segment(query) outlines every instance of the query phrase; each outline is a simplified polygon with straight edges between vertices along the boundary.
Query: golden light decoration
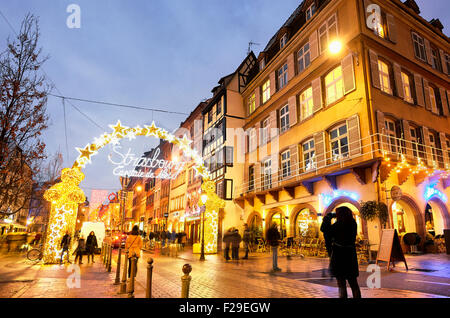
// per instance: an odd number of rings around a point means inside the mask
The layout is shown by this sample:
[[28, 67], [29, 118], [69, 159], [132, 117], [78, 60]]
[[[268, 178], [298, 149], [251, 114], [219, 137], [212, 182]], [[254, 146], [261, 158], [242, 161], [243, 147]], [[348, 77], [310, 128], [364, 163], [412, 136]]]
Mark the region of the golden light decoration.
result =
[[203, 179], [206, 193], [208, 197], [206, 205], [205, 215], [208, 219], [205, 226], [207, 230], [207, 253], [217, 252], [218, 214], [218, 209], [225, 206], [225, 202], [216, 195], [214, 182], [210, 181], [211, 175], [204, 164], [203, 159], [198, 152], [190, 147], [192, 141], [188, 139], [186, 135], [180, 138], [163, 129], [156, 126], [154, 122], [149, 126], [145, 125], [143, 129], [139, 126], [132, 128], [125, 126], [119, 121], [114, 125], [108, 125], [114, 131], [111, 133], [104, 133], [100, 137], [96, 137], [92, 143], [87, 145], [83, 148], [76, 148], [79, 154], [71, 169], [67, 168], [62, 171], [62, 181], [49, 189], [44, 193], [44, 198], [52, 204], [51, 213], [49, 223], [49, 230], [44, 248], [44, 261], [47, 263], [53, 263], [57, 262], [57, 257], [60, 250], [58, 247], [64, 233], [68, 230], [72, 237], [75, 230], [76, 215], [78, 204], [85, 202], [85, 196], [83, 192], [78, 186], [80, 182], [84, 179], [84, 174], [80, 171], [89, 163], [91, 163], [91, 158], [96, 155], [100, 149], [111, 143], [116, 144], [123, 138], [135, 139], [135, 136], [140, 136], [160, 138], [178, 146], [183, 152], [184, 156], [192, 158], [194, 162], [194, 168]]

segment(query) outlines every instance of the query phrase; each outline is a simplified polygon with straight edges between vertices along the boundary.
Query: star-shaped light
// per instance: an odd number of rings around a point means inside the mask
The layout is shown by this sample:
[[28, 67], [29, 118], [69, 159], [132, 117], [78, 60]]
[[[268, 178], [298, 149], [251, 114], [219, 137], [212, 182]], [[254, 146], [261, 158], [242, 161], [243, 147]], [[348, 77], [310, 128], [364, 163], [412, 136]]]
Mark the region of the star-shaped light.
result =
[[180, 144], [185, 147], [187, 148], [192, 143], [192, 139], [191, 141], [185, 134], [181, 140], [180, 139]]
[[128, 127], [124, 126], [122, 126], [120, 120], [118, 120], [117, 124], [115, 126], [111, 125], [109, 125], [110, 128], [114, 130], [114, 134], [117, 135], [123, 136], [125, 131]]
[[89, 162], [90, 164], [91, 160], [90, 157], [96, 153], [96, 151], [95, 150], [91, 150], [91, 146], [89, 143], [84, 149], [80, 148], [76, 148], [76, 149], [80, 154], [79, 159], [85, 160]]
[[161, 130], [157, 127], [156, 126], [154, 122], [152, 122], [152, 124], [150, 126], [146, 125], [145, 128], [147, 129], [147, 133], [146, 136], [154, 136], [156, 137], [159, 130]]

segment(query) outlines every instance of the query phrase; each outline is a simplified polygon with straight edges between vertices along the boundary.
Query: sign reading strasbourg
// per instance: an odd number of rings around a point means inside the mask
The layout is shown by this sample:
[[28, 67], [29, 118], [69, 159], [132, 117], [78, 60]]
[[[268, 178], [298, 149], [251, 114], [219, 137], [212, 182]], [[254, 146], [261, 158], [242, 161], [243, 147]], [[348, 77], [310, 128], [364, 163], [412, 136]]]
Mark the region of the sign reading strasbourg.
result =
[[114, 157], [111, 154], [108, 159], [112, 164], [116, 166], [113, 170], [113, 174], [116, 176], [127, 177], [150, 178], [163, 179], [175, 179], [179, 173], [183, 170], [186, 163], [185, 161], [176, 162], [159, 159], [160, 149], [156, 149], [156, 150], [152, 157], [140, 157], [131, 152], [131, 148], [130, 147], [126, 153], [121, 152], [121, 145], [117, 145], [113, 147]]

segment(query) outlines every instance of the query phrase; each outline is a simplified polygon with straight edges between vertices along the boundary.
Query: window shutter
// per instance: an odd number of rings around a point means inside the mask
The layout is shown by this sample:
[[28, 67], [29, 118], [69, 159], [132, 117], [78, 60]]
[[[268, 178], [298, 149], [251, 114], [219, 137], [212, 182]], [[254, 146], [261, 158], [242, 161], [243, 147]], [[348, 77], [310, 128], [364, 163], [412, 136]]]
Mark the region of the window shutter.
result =
[[272, 181], [271, 187], [277, 187], [278, 185], [279, 166], [279, 154], [276, 152], [274, 152], [271, 156], [271, 183]]
[[389, 38], [392, 42], [396, 43], [397, 41], [397, 33], [395, 20], [394, 16], [390, 14], [386, 14], [387, 25]]
[[255, 90], [255, 111], [261, 104], [261, 87], [257, 87]]
[[297, 98], [296, 96], [292, 96], [288, 99], [289, 117], [289, 121], [290, 127], [291, 127], [297, 124], [298, 119], [297, 112]]
[[439, 88], [440, 96], [442, 105], [443, 113], [444, 116], [449, 116], [449, 110], [447, 98], [446, 92], [444, 88], [440, 87]]
[[261, 123], [259, 122], [257, 123], [256, 123], [254, 127], [255, 131], [255, 141], [256, 145], [255, 145], [254, 149], [258, 149], [258, 148], [260, 145], [260, 135], [261, 131], [260, 126], [261, 128]]
[[288, 82], [290, 82], [293, 77], [294, 79], [295, 73], [296, 75], [295, 68], [295, 60], [294, 53], [292, 53], [287, 57], [288, 75]]
[[389, 151], [389, 147], [385, 129], [385, 117], [383, 112], [377, 110], [376, 113], [379, 138], [380, 144], [381, 142], [380, 149], [383, 151]]
[[250, 130], [246, 130], [248, 131], [245, 131], [244, 136], [244, 144], [245, 150], [244, 148], [245, 153], [248, 153], [249, 151], [249, 134]]
[[255, 191], [259, 191], [261, 188], [261, 177], [262, 179], [261, 170], [261, 164], [260, 162], [256, 162], [254, 166], [254, 187]]
[[446, 169], [450, 168], [450, 159], [448, 155], [450, 149], [447, 148], [446, 139], [447, 139], [446, 134], [441, 132], [439, 134], [441, 146], [442, 151], [443, 155], [444, 168]]
[[424, 37], [425, 51], [426, 49], [427, 60], [428, 64], [432, 65], [433, 64], [432, 59], [431, 49], [430, 42], [425, 38]]
[[379, 72], [378, 63], [378, 57], [377, 53], [371, 50], [369, 50], [370, 61], [371, 69], [372, 85], [376, 88], [380, 89], [381, 88]]
[[269, 76], [270, 82], [270, 97], [269, 99], [275, 94], [276, 90], [276, 71], [272, 71]]
[[412, 158], [414, 157], [413, 154], [412, 150], [411, 135], [409, 122], [406, 120], [402, 120], [403, 136], [403, 137], [406, 141], [405, 148], [406, 146], [406, 153], [407, 157]]
[[269, 126], [270, 139], [271, 138], [275, 138], [278, 134], [278, 127], [277, 122], [278, 124], [277, 117], [277, 111], [275, 110], [270, 113]]
[[423, 86], [425, 98], [425, 108], [430, 111], [432, 111], [432, 107], [431, 102], [429, 89], [428, 80], [424, 79], [423, 80]]
[[310, 57], [311, 61], [315, 60], [318, 56], [319, 55], [318, 38], [318, 34], [316, 29], [310, 36], [309, 38], [310, 50]]
[[426, 159], [429, 166], [433, 166], [433, 162], [432, 151], [429, 138], [429, 130], [427, 127], [423, 127], [423, 134], [426, 152]]
[[317, 133], [314, 135], [315, 151], [315, 155], [317, 168], [325, 167], [326, 163], [326, 152], [325, 143], [324, 132], [319, 132], [321, 133]]
[[222, 180], [218, 182], [216, 186], [216, 192], [219, 198], [224, 199], [225, 195], [224, 197], [224, 184], [225, 180]]
[[447, 67], [447, 63], [446, 63], [444, 51], [441, 49], [439, 49], [440, 56], [442, 68], [444, 74], [449, 74], [449, 71]]
[[250, 168], [247, 162], [246, 164], [245, 162], [244, 167], [244, 183], [243, 188], [246, 189], [242, 192], [247, 193], [249, 190], [249, 170]]
[[447, 90], [446, 92], [447, 94], [447, 98], [448, 104], [447, 102], [448, 106], [448, 112], [450, 116], [450, 91]]
[[417, 99], [417, 103], [418, 105], [423, 107], [425, 106], [424, 93], [422, 78], [420, 75], [416, 74], [414, 74], [415, 91]]
[[319, 77], [312, 81], [311, 85], [312, 85], [313, 105], [313, 113], [317, 112], [318, 111], [322, 108], [322, 97], [321, 82], [321, 78]]
[[341, 61], [341, 65], [343, 74], [344, 90], [344, 95], [347, 94], [355, 89], [355, 78], [354, 74], [353, 55], [349, 54]]
[[291, 170], [291, 174], [292, 176], [296, 176], [298, 173], [299, 169], [298, 162], [299, 162], [298, 157], [298, 145], [296, 144], [292, 145], [291, 145], [289, 149], [290, 149]]
[[403, 99], [404, 99], [404, 89], [401, 74], [401, 68], [399, 64], [395, 63], [394, 64], [394, 73], [396, 90], [397, 92], [397, 96]]
[[350, 157], [360, 154], [362, 150], [361, 147], [360, 129], [359, 124], [359, 117], [356, 113], [356, 115], [351, 117], [347, 120], [347, 124], [349, 147], [349, 151]]

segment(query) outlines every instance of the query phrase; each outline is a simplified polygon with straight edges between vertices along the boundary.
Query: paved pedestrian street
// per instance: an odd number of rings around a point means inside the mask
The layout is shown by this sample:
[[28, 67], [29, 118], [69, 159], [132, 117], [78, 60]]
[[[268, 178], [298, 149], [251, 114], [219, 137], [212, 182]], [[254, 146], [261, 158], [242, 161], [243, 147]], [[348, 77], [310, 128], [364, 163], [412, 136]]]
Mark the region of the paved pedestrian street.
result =
[[[252, 254], [248, 260], [231, 261], [225, 262], [220, 255], [206, 255], [206, 261], [199, 261], [199, 255], [195, 255], [190, 251], [180, 252], [177, 257], [162, 256], [158, 250], [154, 252], [144, 251], [138, 263], [138, 270], [134, 295], [137, 299], [145, 297], [145, 289], [147, 277], [147, 261], [151, 256], [154, 260], [152, 294], [153, 298], [180, 298], [182, 269], [183, 265], [189, 263], [192, 267], [189, 297], [194, 298], [338, 298], [338, 291], [336, 282], [325, 275], [329, 260], [320, 258], [280, 257], [278, 262], [283, 272], [271, 273], [271, 254]], [[116, 250], [113, 259], [112, 270], [109, 274], [98, 255], [95, 264], [87, 264], [86, 260], [80, 267], [80, 286], [76, 286], [74, 266], [67, 265], [44, 265], [26, 260], [25, 255], [0, 255], [0, 297], [5, 298], [127, 298], [126, 294], [118, 294], [119, 287], [114, 285], [117, 254]], [[430, 298], [449, 297], [450, 275], [450, 259], [448, 255], [436, 255], [429, 254], [418, 256], [407, 256], [409, 269], [408, 273], [402, 264], [398, 264], [395, 271], [389, 272], [382, 268], [381, 273], [381, 288], [368, 288], [365, 281], [370, 273], [365, 272], [367, 266], [361, 266], [359, 281], [363, 298]]]

